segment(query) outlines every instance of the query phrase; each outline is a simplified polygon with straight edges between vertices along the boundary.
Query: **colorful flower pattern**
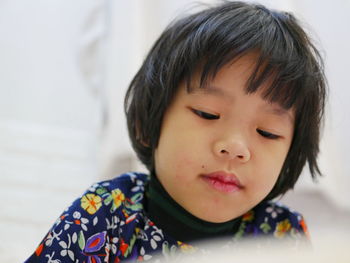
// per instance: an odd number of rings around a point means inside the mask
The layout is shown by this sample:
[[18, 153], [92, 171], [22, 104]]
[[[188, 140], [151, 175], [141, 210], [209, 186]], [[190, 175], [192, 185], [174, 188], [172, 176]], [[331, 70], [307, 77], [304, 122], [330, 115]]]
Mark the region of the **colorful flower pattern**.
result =
[[[205, 253], [202, 248], [176, 240], [156, 226], [146, 215], [144, 209], [144, 195], [145, 187], [149, 180], [149, 176], [141, 173], [128, 173], [111, 180], [95, 184], [80, 198], [75, 201], [59, 218], [33, 254], [26, 262], [64, 262], [87, 263], [94, 262], [98, 263], [127, 261], [134, 262], [153, 260], [160, 257], [164, 259], [177, 259], [181, 254], [185, 255], [201, 252]], [[225, 246], [234, 244], [242, 238], [249, 237], [265, 236], [280, 239], [290, 238], [294, 240], [301, 240], [308, 235], [307, 228], [302, 216], [277, 203], [269, 202], [264, 202], [242, 216], [242, 220], [238, 229], [227, 242]]]
[[90, 194], [92, 193], [84, 195], [81, 199], [81, 207], [91, 215], [96, 213], [101, 206], [102, 206], [101, 201], [102, 200], [100, 196], [94, 194]]
[[283, 236], [289, 232], [290, 232], [291, 228], [291, 224], [289, 220], [287, 219], [286, 219], [282, 221], [278, 223], [277, 222], [276, 228], [274, 234], [275, 237], [280, 238], [285, 237]]

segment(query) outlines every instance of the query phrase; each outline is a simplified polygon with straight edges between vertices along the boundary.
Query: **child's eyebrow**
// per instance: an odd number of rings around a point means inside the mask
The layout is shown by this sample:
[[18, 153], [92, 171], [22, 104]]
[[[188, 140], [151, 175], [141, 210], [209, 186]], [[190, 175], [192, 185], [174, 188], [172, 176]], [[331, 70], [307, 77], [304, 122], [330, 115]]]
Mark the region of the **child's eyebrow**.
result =
[[206, 86], [202, 88], [195, 88], [189, 91], [191, 92], [188, 93], [197, 94], [207, 94], [216, 96], [221, 97], [229, 98], [230, 97], [229, 94], [227, 94], [221, 89], [217, 87], [213, 86]]
[[294, 125], [294, 118], [291, 113], [290, 111], [286, 110], [279, 106], [263, 106], [262, 105], [261, 110], [274, 115], [282, 117], [286, 116], [289, 122], [293, 125]]

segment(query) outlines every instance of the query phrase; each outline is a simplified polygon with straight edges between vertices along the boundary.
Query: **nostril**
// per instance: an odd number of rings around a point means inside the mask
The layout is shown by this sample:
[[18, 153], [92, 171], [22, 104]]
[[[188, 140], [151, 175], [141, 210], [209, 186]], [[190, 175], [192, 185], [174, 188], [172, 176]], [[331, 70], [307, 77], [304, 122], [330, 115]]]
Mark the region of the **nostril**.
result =
[[[230, 154], [227, 150], [223, 149], [219, 152], [222, 154], [229, 155]], [[241, 154], [237, 155], [236, 154], [236, 158], [243, 159], [245, 158], [245, 156]]]
[[250, 158], [250, 154], [249, 150], [246, 146], [246, 145], [240, 143], [236, 143], [231, 145], [222, 145], [225, 143], [218, 143], [214, 149], [215, 153], [215, 155], [221, 158], [225, 159], [227, 158], [231, 160], [235, 159], [240, 161], [241, 162], [245, 162], [249, 160]]

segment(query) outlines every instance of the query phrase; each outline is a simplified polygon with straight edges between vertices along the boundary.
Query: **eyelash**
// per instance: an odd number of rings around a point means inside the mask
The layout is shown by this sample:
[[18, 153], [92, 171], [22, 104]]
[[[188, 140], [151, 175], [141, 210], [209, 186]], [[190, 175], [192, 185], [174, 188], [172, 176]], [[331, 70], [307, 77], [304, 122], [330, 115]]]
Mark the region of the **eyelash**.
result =
[[[220, 119], [220, 115], [211, 114], [209, 113], [194, 109], [191, 110], [195, 113], [195, 114], [201, 118], [208, 120], [215, 120]], [[259, 129], [255, 130], [262, 136], [265, 138], [273, 140], [279, 139], [280, 137], [279, 135], [273, 134], [269, 132]]]
[[220, 118], [220, 115], [216, 115], [201, 111], [200, 110], [192, 109], [193, 112], [200, 117], [204, 119], [211, 120], [216, 120]]
[[268, 139], [275, 140], [280, 138], [280, 136], [275, 134], [273, 134], [269, 132], [259, 129], [257, 129], [257, 132], [262, 136]]

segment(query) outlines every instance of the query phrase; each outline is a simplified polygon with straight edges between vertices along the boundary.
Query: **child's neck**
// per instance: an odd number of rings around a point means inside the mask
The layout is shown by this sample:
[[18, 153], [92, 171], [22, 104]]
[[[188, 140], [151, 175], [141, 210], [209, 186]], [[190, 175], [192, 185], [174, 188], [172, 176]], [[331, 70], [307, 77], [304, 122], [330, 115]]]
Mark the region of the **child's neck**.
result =
[[189, 242], [187, 241], [201, 240], [216, 237], [220, 237], [234, 234], [238, 228], [240, 222], [240, 218], [235, 219], [224, 223], [213, 223], [202, 220], [194, 216], [188, 212], [172, 199], [163, 187], [155, 175], [152, 175], [146, 191], [146, 212], [150, 219], [160, 228], [172, 237], [178, 241]]

